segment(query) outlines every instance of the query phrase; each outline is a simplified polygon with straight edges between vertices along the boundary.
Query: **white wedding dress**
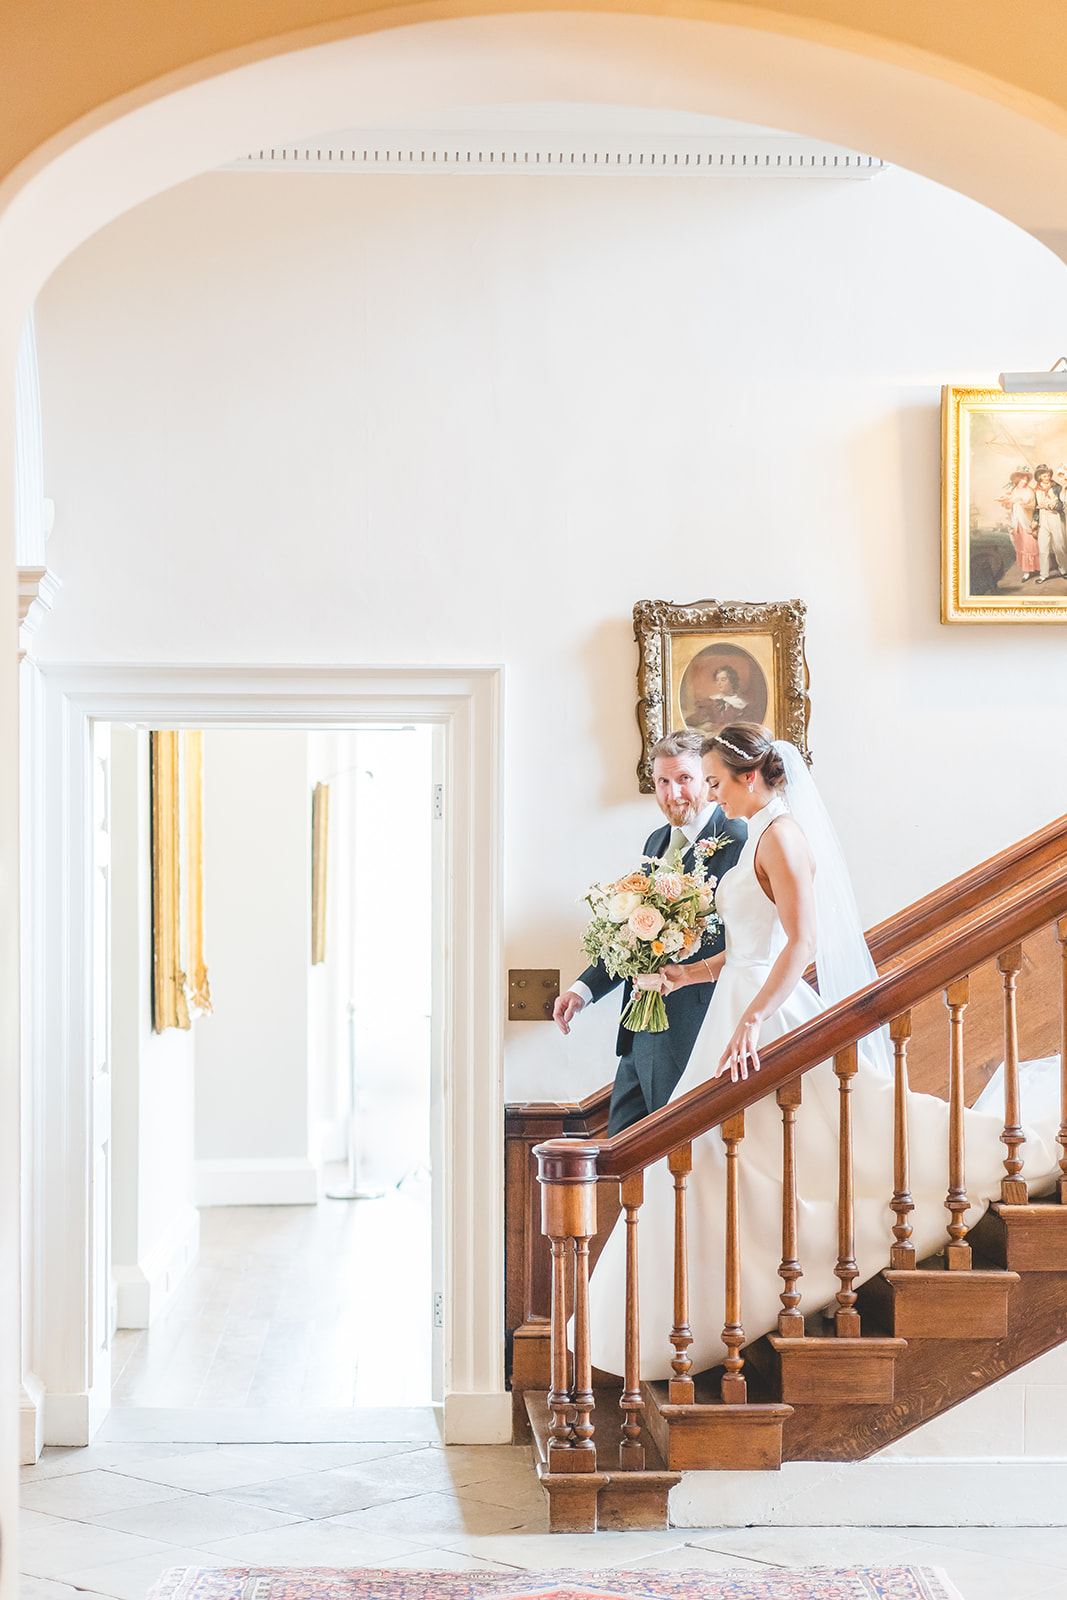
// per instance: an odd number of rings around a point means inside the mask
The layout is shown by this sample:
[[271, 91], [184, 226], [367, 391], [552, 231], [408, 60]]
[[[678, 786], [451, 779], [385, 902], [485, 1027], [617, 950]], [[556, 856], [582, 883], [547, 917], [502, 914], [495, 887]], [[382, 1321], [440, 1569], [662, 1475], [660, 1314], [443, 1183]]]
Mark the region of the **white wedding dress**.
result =
[[[753, 869], [757, 844], [767, 826], [790, 808], [777, 796], [749, 820], [748, 840], [736, 864], [717, 885], [716, 904], [726, 932], [726, 961], [686, 1070], [672, 1095], [673, 1100], [712, 1078], [742, 1013], [762, 986], [785, 940], [781, 924]], [[797, 1122], [798, 1218], [801, 1312], [813, 1313], [832, 1301], [836, 1292], [839, 1089], [831, 1062], [807, 1072]], [[747, 1342], [774, 1328], [781, 1305], [782, 1121], [773, 1093], [748, 1109], [740, 1159], [742, 1318]], [[717, 1128], [694, 1140], [687, 1215], [692, 1370], [699, 1373], [723, 1360], [725, 1153]], [[853, 1088], [856, 1256], [861, 1284], [888, 1264], [892, 1225], [894, 1094], [892, 1074], [877, 1065], [878, 1050], [865, 1054]], [[668, 1378], [672, 1354], [674, 1189], [666, 1160], [648, 1168], [638, 1230], [639, 1252], [641, 1375], [646, 1379]], [[936, 1097], [911, 1092], [908, 1102], [913, 1241], [919, 1259], [939, 1251], [947, 1240], [948, 1103]], [[1058, 1173], [1059, 1060], [1024, 1063], [1019, 1076], [1026, 1137], [1023, 1173], [1034, 1193], [1049, 1192]], [[972, 1227], [999, 1190], [1004, 1158], [1002, 1072], [998, 1072], [973, 1109], [966, 1112], [966, 1224]], [[625, 1230], [620, 1219], [593, 1272], [590, 1288], [593, 1362], [598, 1368], [623, 1373]], [[760, 1030], [761, 1047], [815, 1016], [824, 1008], [819, 995], [803, 980]]]

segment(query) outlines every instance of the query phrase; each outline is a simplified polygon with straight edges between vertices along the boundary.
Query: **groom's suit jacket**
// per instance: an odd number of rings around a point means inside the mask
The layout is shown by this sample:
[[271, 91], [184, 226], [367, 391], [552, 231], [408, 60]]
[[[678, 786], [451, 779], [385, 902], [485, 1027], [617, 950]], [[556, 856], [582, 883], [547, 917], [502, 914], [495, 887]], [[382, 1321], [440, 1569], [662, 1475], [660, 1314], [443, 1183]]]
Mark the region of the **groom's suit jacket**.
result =
[[[712, 982], [688, 985], [664, 997], [669, 1026], [665, 1033], [633, 1033], [620, 1024], [616, 1048], [619, 1059], [608, 1129], [610, 1135], [666, 1104], [689, 1059], [715, 986]], [[708, 861], [708, 875], [718, 878], [736, 862], [748, 834], [745, 821], [727, 819], [720, 807], [716, 807], [699, 835], [700, 839], [726, 835], [728, 840]], [[624, 980], [612, 977], [600, 961], [579, 975], [597, 1002]], [[668, 822], [648, 837], [642, 854], [660, 858], [668, 847], [673, 827]], [[725, 944], [722, 926], [706, 938], [690, 961], [698, 961], [722, 951]], [[682, 855], [684, 868], [692, 868], [694, 858], [692, 847]], [[630, 999], [630, 984], [623, 984], [623, 1010]]]

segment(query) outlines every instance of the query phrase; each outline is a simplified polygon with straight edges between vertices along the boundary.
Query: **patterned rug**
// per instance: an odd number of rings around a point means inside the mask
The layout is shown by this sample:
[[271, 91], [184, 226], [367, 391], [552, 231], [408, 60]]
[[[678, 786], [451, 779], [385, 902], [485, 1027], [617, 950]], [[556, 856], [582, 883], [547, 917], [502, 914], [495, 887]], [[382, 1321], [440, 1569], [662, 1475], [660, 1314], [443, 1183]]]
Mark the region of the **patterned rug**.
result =
[[675, 1572], [569, 1571], [499, 1573], [476, 1571], [343, 1568], [175, 1568], [165, 1572], [149, 1593], [148, 1600], [963, 1600], [939, 1567], [889, 1567], [813, 1568], [794, 1570], [711, 1572], [697, 1568]]

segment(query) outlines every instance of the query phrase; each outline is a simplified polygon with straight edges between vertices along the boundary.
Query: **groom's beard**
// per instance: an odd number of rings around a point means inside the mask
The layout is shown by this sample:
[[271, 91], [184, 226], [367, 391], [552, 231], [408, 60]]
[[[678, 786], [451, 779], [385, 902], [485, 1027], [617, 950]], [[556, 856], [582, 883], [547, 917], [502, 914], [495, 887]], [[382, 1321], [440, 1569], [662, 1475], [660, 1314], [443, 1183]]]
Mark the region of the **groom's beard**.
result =
[[660, 802], [660, 809], [673, 826], [681, 827], [695, 820], [707, 803], [706, 798], [698, 801]]

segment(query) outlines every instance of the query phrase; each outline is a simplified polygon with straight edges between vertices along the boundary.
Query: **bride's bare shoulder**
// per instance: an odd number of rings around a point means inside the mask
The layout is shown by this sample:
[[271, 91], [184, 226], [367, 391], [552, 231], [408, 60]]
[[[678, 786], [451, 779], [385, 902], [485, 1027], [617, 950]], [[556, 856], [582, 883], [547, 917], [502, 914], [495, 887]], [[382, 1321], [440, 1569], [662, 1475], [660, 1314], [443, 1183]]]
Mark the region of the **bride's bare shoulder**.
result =
[[792, 816], [784, 811], [768, 824], [759, 842], [758, 852], [776, 859], [784, 865], [799, 871], [806, 867], [809, 874], [814, 873], [814, 861], [806, 835]]

